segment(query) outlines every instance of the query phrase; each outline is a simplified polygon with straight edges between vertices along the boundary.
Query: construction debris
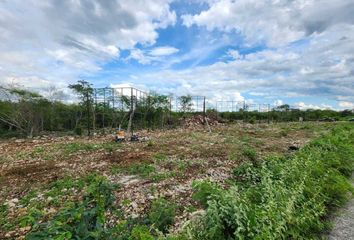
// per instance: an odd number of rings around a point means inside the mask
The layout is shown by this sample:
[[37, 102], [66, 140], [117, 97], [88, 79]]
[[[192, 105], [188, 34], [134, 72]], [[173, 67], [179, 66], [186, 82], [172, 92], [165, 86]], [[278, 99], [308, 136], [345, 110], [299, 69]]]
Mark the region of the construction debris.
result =
[[218, 120], [215, 118], [214, 118], [207, 116], [206, 115], [205, 119], [203, 115], [197, 115], [187, 118], [181, 119], [185, 128], [192, 128], [203, 125], [209, 124], [209, 126], [216, 126], [220, 124]]

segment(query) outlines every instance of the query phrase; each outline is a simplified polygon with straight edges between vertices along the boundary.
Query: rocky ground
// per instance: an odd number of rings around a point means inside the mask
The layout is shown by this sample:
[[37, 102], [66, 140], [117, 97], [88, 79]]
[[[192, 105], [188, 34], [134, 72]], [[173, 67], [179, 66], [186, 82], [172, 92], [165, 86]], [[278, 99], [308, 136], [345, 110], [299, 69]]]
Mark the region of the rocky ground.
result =
[[[29, 211], [20, 204], [34, 191], [31, 201], [51, 202], [52, 199], [45, 198], [48, 184], [69, 177], [76, 178], [95, 172], [105, 176], [113, 183], [118, 184], [122, 187], [115, 191], [116, 205], [120, 207], [126, 217], [135, 217], [145, 214], [149, 208], [151, 201], [159, 197], [163, 197], [175, 203], [178, 207], [175, 225], [171, 228], [171, 232], [177, 231], [184, 222], [200, 211], [200, 206], [191, 199], [192, 191], [191, 185], [194, 180], [207, 179], [222, 184], [230, 177], [230, 170], [248, 158], [243, 152], [243, 148], [251, 148], [255, 150], [259, 159], [264, 155], [271, 154], [291, 154], [291, 150], [296, 149], [328, 129], [327, 123], [290, 123], [286, 124], [240, 124], [214, 125], [210, 134], [203, 126], [188, 127], [187, 129], [179, 129], [149, 132], [143, 131], [138, 134], [145, 137], [144, 141], [134, 142], [115, 143], [112, 135], [88, 137], [56, 137], [46, 136], [34, 139], [19, 139], [0, 142], [0, 182], [1, 186], [0, 195], [0, 202], [5, 203], [7, 210], [0, 214], [6, 221], [0, 221], [0, 237], [22, 237], [31, 229], [18, 223], [18, 218], [25, 215]], [[46, 218], [50, 217], [68, 198], [79, 198], [80, 190], [75, 190], [73, 186], [66, 198], [61, 196], [56, 205], [51, 204], [46, 207]]]
[[[352, 198], [346, 205], [346, 206], [337, 213], [333, 220], [333, 228], [328, 237], [331, 240], [353, 240], [354, 238], [354, 198]], [[354, 188], [354, 178], [352, 178], [352, 184]]]

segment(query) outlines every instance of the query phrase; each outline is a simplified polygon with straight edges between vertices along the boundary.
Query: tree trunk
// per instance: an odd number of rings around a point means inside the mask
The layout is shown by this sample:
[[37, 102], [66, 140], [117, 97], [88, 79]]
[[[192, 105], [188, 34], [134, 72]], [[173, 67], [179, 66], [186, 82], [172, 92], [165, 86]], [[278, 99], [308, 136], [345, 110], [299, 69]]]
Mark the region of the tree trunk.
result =
[[28, 138], [33, 138], [33, 134], [34, 128], [32, 125], [28, 134]]
[[135, 111], [134, 107], [130, 114], [129, 119], [127, 131], [127, 137], [129, 138], [131, 136], [131, 132], [132, 122]]

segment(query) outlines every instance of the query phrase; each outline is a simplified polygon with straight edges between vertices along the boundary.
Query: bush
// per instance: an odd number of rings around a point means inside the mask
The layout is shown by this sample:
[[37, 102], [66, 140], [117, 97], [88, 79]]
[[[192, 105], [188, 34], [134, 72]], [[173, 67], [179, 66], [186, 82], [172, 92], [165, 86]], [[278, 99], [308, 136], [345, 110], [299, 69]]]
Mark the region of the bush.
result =
[[83, 131], [81, 127], [77, 127], [74, 129], [74, 133], [77, 135], [81, 136], [83, 133]]
[[255, 116], [253, 116], [247, 121], [251, 124], [255, 124], [257, 120]]
[[220, 188], [214, 183], [207, 181], [194, 181], [192, 187], [194, 191], [192, 197], [192, 199], [198, 202], [205, 208], [208, 206], [208, 200], [210, 200], [211, 199], [213, 195], [215, 195], [219, 194]]
[[303, 148], [290, 158], [271, 156], [265, 159], [260, 166], [246, 165], [233, 172], [245, 176], [242, 181], [235, 181], [229, 189], [220, 190], [219, 194], [215, 194], [208, 202], [205, 217], [198, 218], [191, 223], [186, 230], [191, 239], [282, 239], [308, 239], [319, 238], [326, 225], [324, 221], [328, 208], [340, 206], [349, 199], [348, 193], [353, 191], [348, 176], [354, 169], [354, 126], [349, 126], [340, 127]]
[[131, 236], [130, 235], [129, 240], [154, 240], [155, 238], [151, 235], [148, 227], [144, 225], [137, 225], [132, 229]]
[[251, 147], [246, 146], [246, 148], [245, 146], [242, 150], [243, 157], [244, 155], [247, 159], [248, 160], [252, 162], [253, 164], [257, 164], [257, 153], [255, 149]]
[[174, 219], [176, 211], [176, 205], [162, 198], [160, 198], [153, 201], [151, 207], [148, 218], [153, 225], [155, 227], [161, 231], [165, 233], [167, 232], [169, 226], [170, 226], [174, 223]]

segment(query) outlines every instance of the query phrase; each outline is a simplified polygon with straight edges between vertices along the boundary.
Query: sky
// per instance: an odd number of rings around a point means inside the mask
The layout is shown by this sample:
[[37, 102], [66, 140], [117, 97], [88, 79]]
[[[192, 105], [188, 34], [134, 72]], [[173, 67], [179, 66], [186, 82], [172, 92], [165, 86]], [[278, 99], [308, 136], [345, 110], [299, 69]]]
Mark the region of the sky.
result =
[[225, 100], [244, 101], [253, 103], [288, 104], [303, 109], [311, 108], [354, 109], [354, 0], [149, 0], [47, 0], [0, 0], [0, 86], [21, 87], [36, 91], [45, 96], [57, 91], [63, 100], [71, 98], [67, 86], [81, 79], [88, 81], [95, 87], [135, 86], [144, 90], [165, 94], [206, 96], [209, 101]]

